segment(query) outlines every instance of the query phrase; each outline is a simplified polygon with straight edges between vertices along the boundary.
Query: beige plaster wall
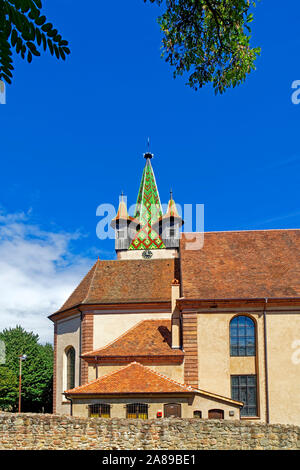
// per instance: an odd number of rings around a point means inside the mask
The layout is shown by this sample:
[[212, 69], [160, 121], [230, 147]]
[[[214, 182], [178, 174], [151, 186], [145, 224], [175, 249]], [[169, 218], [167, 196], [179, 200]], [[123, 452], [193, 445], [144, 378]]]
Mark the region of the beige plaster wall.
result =
[[[257, 374], [258, 380], [258, 413], [260, 421], [266, 422], [266, 390], [265, 367], [264, 330], [263, 311], [256, 312], [248, 310], [243, 312], [239, 310], [235, 312], [221, 313], [198, 313], [198, 342], [199, 348], [198, 352], [199, 368], [199, 388], [212, 392], [230, 397], [231, 393], [230, 375]], [[267, 334], [270, 423], [292, 424], [299, 425], [300, 421], [300, 312], [293, 312], [287, 311], [267, 312]], [[257, 359], [251, 358], [230, 357], [229, 328], [230, 320], [237, 314], [249, 314], [257, 321]]]
[[79, 361], [80, 339], [80, 315], [69, 319], [63, 320], [57, 322], [57, 365], [56, 388], [56, 397], [57, 413], [69, 414], [70, 408], [69, 401], [65, 400], [62, 394], [66, 386], [66, 370], [65, 351], [68, 346], [73, 346], [75, 350], [75, 386], [79, 386]]
[[[237, 312], [220, 313], [216, 312], [210, 313], [198, 313], [198, 356], [199, 388], [214, 393], [231, 398], [231, 375], [257, 374], [258, 378], [258, 413], [261, 420], [265, 421], [265, 385], [264, 362], [263, 319], [262, 312], [251, 312], [235, 311]], [[256, 358], [250, 357], [230, 357], [229, 325], [231, 320], [237, 314], [250, 314], [257, 323], [257, 354]]]
[[[208, 411], [211, 409], [220, 409], [224, 410], [224, 418], [227, 419], [234, 420], [239, 419], [239, 407], [232, 405], [232, 406], [219, 401], [202, 396], [198, 395], [193, 397], [173, 396], [175, 397], [149, 397], [135, 398], [129, 397], [113, 398], [109, 397], [84, 399], [73, 399], [73, 416], [88, 417], [88, 405], [98, 403], [109, 403], [111, 406], [111, 418], [126, 418], [126, 404], [140, 402], [149, 404], [148, 413], [148, 418], [153, 419], [157, 417], [157, 412], [161, 410], [164, 418], [164, 404], [171, 403], [181, 403], [181, 408], [182, 418], [193, 418], [193, 414], [194, 410], [198, 410], [202, 411], [202, 418], [207, 419], [208, 417]], [[228, 411], [233, 411], [234, 415], [230, 416]]]
[[137, 312], [120, 312], [120, 311], [115, 313], [95, 312], [94, 319], [94, 347], [95, 349], [103, 347], [112, 342], [142, 320], [153, 319], [171, 319], [171, 312], [143, 312], [145, 311]]
[[287, 312], [282, 314], [272, 313], [267, 313], [268, 351], [269, 390], [270, 408], [270, 423], [293, 424], [300, 425], [300, 313], [294, 314]]

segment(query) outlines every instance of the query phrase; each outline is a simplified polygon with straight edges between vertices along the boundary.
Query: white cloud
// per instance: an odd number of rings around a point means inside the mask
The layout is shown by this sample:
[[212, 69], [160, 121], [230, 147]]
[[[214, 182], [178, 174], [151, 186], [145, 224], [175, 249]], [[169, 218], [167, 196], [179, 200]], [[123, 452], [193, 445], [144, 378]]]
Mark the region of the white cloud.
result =
[[43, 231], [39, 226], [31, 224], [29, 214], [22, 213], [12, 214], [0, 213], [0, 331], [5, 328], [14, 327], [18, 324], [27, 330], [32, 331], [39, 334], [41, 342], [53, 341], [53, 324], [47, 317], [61, 306], [90, 268], [94, 260], [75, 255], [71, 252], [70, 243], [81, 236], [77, 233], [59, 233]]

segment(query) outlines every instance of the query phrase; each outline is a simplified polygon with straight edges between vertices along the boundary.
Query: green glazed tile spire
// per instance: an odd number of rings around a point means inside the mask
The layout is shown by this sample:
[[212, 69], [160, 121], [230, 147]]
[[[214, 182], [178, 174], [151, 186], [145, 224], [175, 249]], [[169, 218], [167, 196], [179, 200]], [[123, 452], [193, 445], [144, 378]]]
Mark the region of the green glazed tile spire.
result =
[[153, 169], [151, 163], [152, 154], [145, 153], [146, 163], [143, 173], [138, 195], [136, 206], [135, 218], [138, 219], [140, 225], [140, 229], [132, 241], [129, 250], [148, 250], [161, 249], [166, 248], [158, 233], [153, 229], [153, 225], [162, 215], [162, 209]]

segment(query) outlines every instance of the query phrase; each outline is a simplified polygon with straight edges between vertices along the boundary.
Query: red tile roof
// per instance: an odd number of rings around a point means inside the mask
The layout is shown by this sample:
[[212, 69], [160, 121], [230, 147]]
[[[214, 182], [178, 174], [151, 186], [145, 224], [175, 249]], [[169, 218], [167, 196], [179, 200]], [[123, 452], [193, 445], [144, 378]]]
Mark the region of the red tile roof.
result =
[[89, 383], [64, 392], [69, 395], [92, 394], [124, 394], [141, 393], [145, 394], [160, 393], [192, 393], [197, 391], [189, 386], [175, 381], [145, 366], [136, 362], [133, 362], [128, 365], [118, 370], [103, 376]]
[[171, 302], [171, 283], [173, 279], [178, 277], [178, 260], [174, 259], [158, 259], [156, 260], [133, 260], [97, 261], [89, 272], [64, 304], [59, 311], [60, 312], [81, 304], [108, 304], [127, 303], [150, 302]]
[[224, 232], [210, 232], [204, 233], [204, 244], [202, 249], [192, 250], [191, 239], [196, 236], [201, 243], [202, 234], [184, 234], [181, 241], [181, 258], [182, 294], [186, 299], [261, 298], [268, 297], [300, 297], [300, 230], [294, 230], [275, 230]]
[[149, 357], [162, 356], [178, 356], [183, 358], [183, 351], [176, 349], [172, 349], [171, 344], [171, 320], [158, 319], [156, 320], [143, 320], [105, 347], [83, 354], [82, 357], [125, 357], [138, 357], [145, 356]]
[[180, 383], [137, 362], [133, 362], [128, 365], [116, 371], [111, 372], [87, 384], [66, 391], [65, 394], [71, 396], [89, 395], [142, 394], [158, 394], [189, 393], [201, 395], [211, 399], [215, 399], [239, 406], [243, 406], [243, 403], [217, 394], [194, 388], [185, 384]]

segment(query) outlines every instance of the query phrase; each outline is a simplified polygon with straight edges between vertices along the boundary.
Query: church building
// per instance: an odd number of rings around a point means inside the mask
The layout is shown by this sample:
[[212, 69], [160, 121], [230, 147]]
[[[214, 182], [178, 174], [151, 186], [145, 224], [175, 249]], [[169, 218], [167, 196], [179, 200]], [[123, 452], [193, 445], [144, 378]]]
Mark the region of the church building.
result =
[[178, 417], [200, 419], [250, 420], [254, 422], [300, 424], [300, 229], [182, 233], [183, 222], [171, 193], [167, 210], [163, 213], [151, 160], [153, 155], [148, 151], [133, 217], [129, 215], [125, 201], [121, 198], [117, 214], [110, 224], [115, 231], [116, 260], [98, 260], [60, 309], [49, 317], [54, 324], [54, 413], [106, 418], [136, 418], [145, 419]]

